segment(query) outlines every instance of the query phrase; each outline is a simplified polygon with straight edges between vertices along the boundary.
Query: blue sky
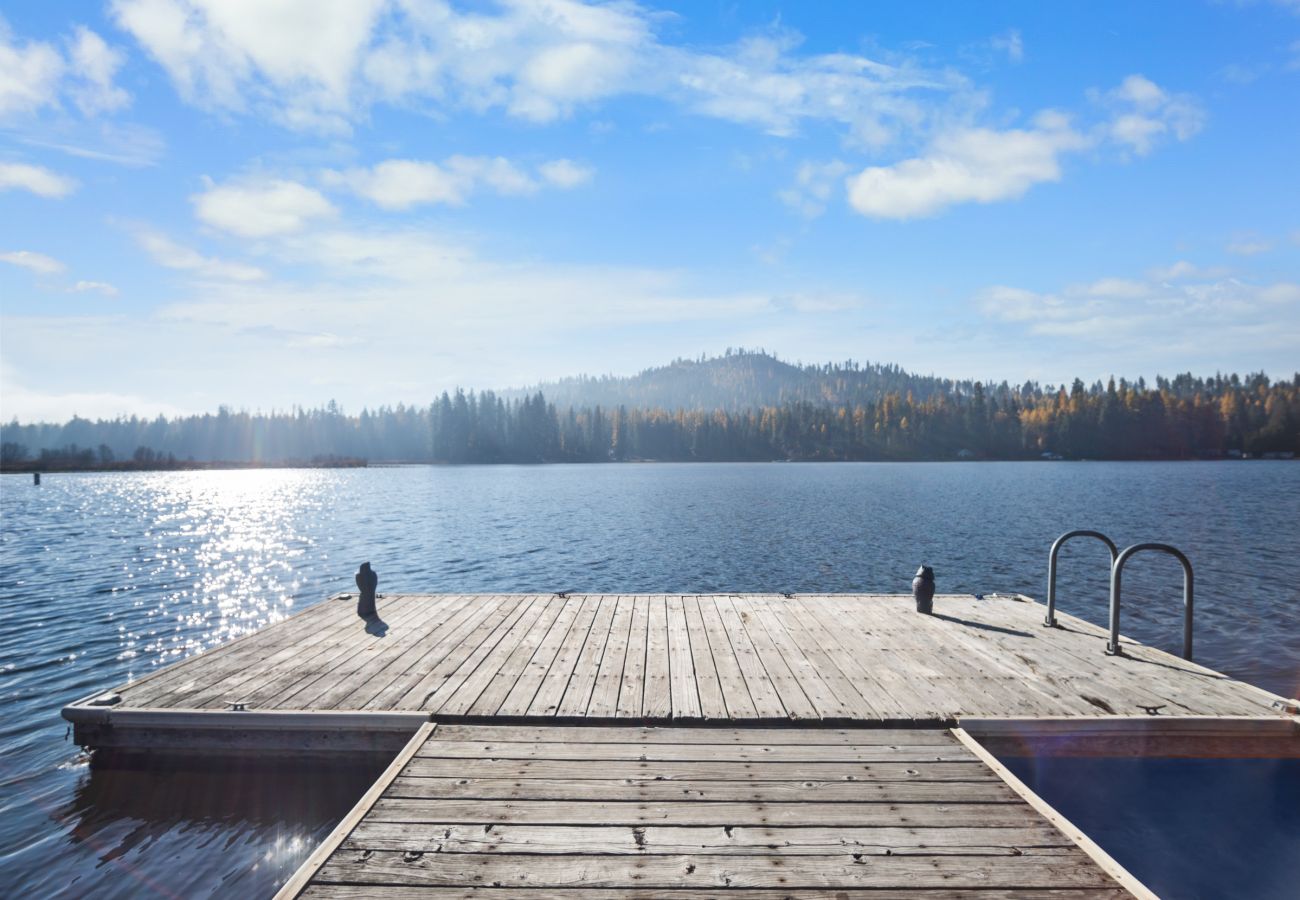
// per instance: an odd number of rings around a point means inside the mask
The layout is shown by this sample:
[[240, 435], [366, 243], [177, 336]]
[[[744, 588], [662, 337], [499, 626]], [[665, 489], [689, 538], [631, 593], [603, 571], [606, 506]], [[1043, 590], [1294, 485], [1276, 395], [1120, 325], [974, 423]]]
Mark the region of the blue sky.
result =
[[337, 400], [346, 407], [427, 400], [450, 386], [509, 387], [576, 373], [618, 373], [732, 347], [763, 347], [793, 361], [874, 360], [953, 377], [1045, 381], [1229, 370], [1291, 377], [1300, 361], [1300, 2], [586, 4], [557, 0], [465, 4], [415, 0], [130, 0], [7, 3], [0, 18], [0, 415], [7, 420], [291, 407]]

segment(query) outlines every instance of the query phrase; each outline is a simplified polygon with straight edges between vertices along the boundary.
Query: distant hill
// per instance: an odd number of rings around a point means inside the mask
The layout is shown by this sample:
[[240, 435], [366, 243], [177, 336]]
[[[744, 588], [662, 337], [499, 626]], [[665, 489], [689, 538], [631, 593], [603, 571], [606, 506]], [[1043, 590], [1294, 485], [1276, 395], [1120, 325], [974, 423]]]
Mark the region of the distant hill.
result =
[[895, 365], [848, 362], [840, 364], [793, 365], [763, 351], [729, 351], [723, 356], [693, 360], [682, 359], [629, 376], [577, 376], [501, 392], [505, 400], [519, 399], [539, 392], [559, 407], [613, 407], [735, 411], [805, 402], [817, 405], [853, 405], [875, 402], [887, 394], [905, 396], [910, 392], [918, 402], [939, 394], [970, 394], [974, 384], [912, 374]]

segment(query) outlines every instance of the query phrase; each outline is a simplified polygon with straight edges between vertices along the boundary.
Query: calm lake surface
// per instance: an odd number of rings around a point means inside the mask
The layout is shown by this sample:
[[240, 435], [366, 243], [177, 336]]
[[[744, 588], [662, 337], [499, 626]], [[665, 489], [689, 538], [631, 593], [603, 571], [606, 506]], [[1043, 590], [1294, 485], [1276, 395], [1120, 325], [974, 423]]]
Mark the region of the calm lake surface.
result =
[[[317, 774], [241, 771], [154, 774], [93, 770], [66, 737], [60, 706], [263, 626], [351, 584], [358, 563], [369, 559], [381, 576], [380, 592], [907, 591], [918, 564], [934, 565], [940, 591], [1017, 591], [1043, 598], [1048, 546], [1071, 527], [1101, 529], [1118, 542], [1165, 541], [1183, 548], [1197, 569], [1196, 660], [1290, 697], [1300, 689], [1300, 463], [1253, 461], [1205, 463], [760, 464], [411, 468], [51, 475], [35, 488], [29, 476], [0, 476], [0, 684], [6, 712], [0, 730], [0, 892], [7, 896], [181, 897], [270, 895], [359, 797], [378, 772], [356, 767]], [[1150, 556], [1125, 569], [1125, 633], [1177, 653], [1181, 636], [1181, 571], [1172, 559]], [[1107, 559], [1103, 547], [1081, 540], [1062, 553], [1059, 602], [1063, 611], [1105, 624]]]

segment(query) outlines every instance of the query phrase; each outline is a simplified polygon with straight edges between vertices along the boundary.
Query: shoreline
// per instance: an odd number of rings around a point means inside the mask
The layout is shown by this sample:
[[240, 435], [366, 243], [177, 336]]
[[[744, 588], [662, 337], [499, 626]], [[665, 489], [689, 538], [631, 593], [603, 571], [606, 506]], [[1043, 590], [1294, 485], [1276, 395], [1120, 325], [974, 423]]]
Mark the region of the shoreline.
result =
[[1211, 463], [1296, 462], [1297, 456], [1269, 456], [1253, 457], [1161, 457], [1062, 459], [1016, 458], [954, 459], [942, 458], [890, 459], [708, 459], [701, 460], [659, 459], [612, 460], [604, 462], [552, 460], [523, 462], [517, 461], [481, 462], [405, 461], [401, 460], [328, 462], [313, 463], [300, 461], [264, 462], [190, 461], [159, 465], [116, 464], [88, 467], [43, 467], [39, 465], [5, 466], [0, 468], [3, 475], [215, 471], [305, 469], [332, 469], [432, 467], [445, 468], [507, 466], [633, 465], [798, 464], [969, 464], [992, 463]]

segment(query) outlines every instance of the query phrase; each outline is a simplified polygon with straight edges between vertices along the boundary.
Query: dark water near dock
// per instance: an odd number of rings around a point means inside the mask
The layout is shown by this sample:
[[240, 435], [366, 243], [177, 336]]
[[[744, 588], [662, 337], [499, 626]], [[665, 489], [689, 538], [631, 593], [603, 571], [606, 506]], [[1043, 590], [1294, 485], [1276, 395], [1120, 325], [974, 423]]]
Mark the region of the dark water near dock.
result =
[[[1290, 697], [1300, 686], [1300, 465], [1285, 462], [1213, 463], [757, 464], [416, 468], [51, 475], [36, 489], [28, 476], [0, 477], [0, 686], [7, 714], [0, 724], [0, 887], [5, 896], [256, 896], [272, 892], [374, 779], [371, 772], [344, 768], [313, 775], [236, 771], [153, 778], [137, 773], [93, 771], [65, 737], [61, 705], [262, 626], [351, 584], [358, 563], [369, 558], [381, 576], [380, 591], [906, 591], [918, 563], [935, 566], [940, 591], [1018, 591], [1043, 598], [1047, 549], [1059, 532], [1078, 527], [1101, 529], [1121, 544], [1165, 540], [1186, 550], [1197, 571], [1196, 660]], [[1181, 635], [1181, 573], [1174, 560], [1144, 556], [1125, 570], [1125, 633], [1177, 653]], [[1079, 541], [1062, 553], [1059, 602], [1062, 611], [1105, 623], [1106, 557], [1102, 547]]]
[[1010, 757], [1002, 760], [1022, 781], [1089, 836], [1127, 870], [1160, 897], [1206, 900], [1292, 900], [1296, 895], [1296, 874], [1300, 866], [1300, 759], [1140, 759], [1051, 757], [1036, 759]]

